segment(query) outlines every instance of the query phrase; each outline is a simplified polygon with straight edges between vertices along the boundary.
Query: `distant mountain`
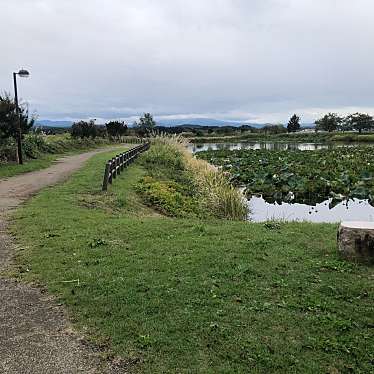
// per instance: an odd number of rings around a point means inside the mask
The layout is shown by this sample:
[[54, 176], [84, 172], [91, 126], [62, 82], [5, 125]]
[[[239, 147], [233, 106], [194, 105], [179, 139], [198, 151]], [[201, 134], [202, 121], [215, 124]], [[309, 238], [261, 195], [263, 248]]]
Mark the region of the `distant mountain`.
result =
[[[253, 127], [260, 128], [264, 126], [264, 124], [257, 124], [241, 123], [233, 121], [229, 121], [221, 120], [210, 118], [192, 118], [190, 119], [179, 119], [161, 120], [157, 120], [157, 125], [162, 126], [168, 127], [183, 126], [221, 126], [219, 127], [228, 126], [234, 126], [249, 125]], [[37, 120], [35, 126], [55, 127], [71, 127], [74, 121], [52, 120], [44, 119], [42, 120]]]
[[71, 127], [73, 123], [72, 121], [51, 120], [37, 120], [35, 124], [35, 126], [54, 127]]
[[158, 125], [163, 126], [169, 127], [180, 126], [186, 126], [190, 125], [195, 126], [221, 126], [219, 127], [228, 126], [235, 126], [248, 125], [254, 127], [263, 127], [265, 124], [255, 124], [240, 122], [233, 121], [221, 120], [210, 118], [191, 118], [187, 119], [180, 119], [158, 120], [156, 121]]
[[[268, 124], [262, 123], [264, 124], [252, 123], [240, 122], [221, 120], [210, 118], [191, 118], [189, 119], [172, 119], [164, 120], [166, 119], [156, 121], [158, 126], [172, 127], [179, 126], [188, 126], [192, 127], [207, 126], [217, 126], [221, 127], [226, 126], [231, 126], [238, 127], [244, 125], [250, 126], [256, 128], [261, 128]], [[62, 127], [64, 128], [71, 127], [74, 121], [52, 120], [45, 119], [43, 120], [37, 120], [35, 126], [54, 127]], [[301, 124], [302, 128], [314, 127], [314, 124]]]

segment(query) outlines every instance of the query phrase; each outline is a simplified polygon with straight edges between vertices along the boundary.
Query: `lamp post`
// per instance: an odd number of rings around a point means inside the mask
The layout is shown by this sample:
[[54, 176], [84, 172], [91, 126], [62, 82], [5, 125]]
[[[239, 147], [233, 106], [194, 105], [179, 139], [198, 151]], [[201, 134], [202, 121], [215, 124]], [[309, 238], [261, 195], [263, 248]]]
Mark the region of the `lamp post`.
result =
[[17, 138], [17, 150], [18, 160], [19, 164], [23, 164], [22, 149], [22, 135], [20, 113], [18, 103], [17, 81], [17, 75], [25, 78], [29, 77], [29, 72], [26, 70], [22, 69], [17, 72], [19, 73], [13, 72], [14, 91], [15, 95], [16, 114]]

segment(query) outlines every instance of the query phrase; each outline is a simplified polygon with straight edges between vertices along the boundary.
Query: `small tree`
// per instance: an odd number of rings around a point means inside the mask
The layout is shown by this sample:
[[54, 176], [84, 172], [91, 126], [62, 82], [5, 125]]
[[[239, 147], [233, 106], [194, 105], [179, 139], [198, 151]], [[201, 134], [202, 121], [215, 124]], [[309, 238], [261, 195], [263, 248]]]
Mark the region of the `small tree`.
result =
[[71, 135], [76, 138], [90, 138], [88, 137], [96, 138], [98, 132], [94, 120], [87, 121], [81, 121], [73, 123], [71, 130]]
[[[16, 139], [18, 133], [16, 105], [13, 99], [7, 93], [0, 96], [0, 138], [5, 139], [11, 138]], [[19, 118], [21, 131], [21, 135], [28, 133], [34, 124], [35, 120], [34, 117], [29, 118], [29, 114], [28, 109], [24, 104], [19, 107]]]
[[287, 131], [290, 132], [295, 132], [300, 130], [300, 117], [295, 114], [290, 118], [290, 119], [287, 126]]
[[328, 113], [328, 114], [324, 116], [320, 119], [315, 121], [316, 126], [316, 130], [328, 131], [329, 132], [336, 131], [340, 126], [343, 120], [343, 118], [339, 117], [337, 114], [333, 113]]
[[136, 129], [137, 134], [140, 136], [148, 136], [155, 127], [156, 126], [156, 122], [154, 121], [153, 116], [149, 113], [145, 113], [141, 118], [140, 116], [139, 122], [135, 122], [134, 125]]
[[361, 113], [356, 113], [348, 116], [344, 119], [344, 128], [348, 130], [355, 130], [359, 132], [361, 134], [363, 130], [370, 130], [374, 128], [373, 117], [367, 114]]
[[106, 126], [107, 132], [110, 137], [119, 139], [121, 136], [125, 135], [128, 129], [127, 124], [126, 124], [122, 121], [111, 121], [107, 123], [106, 122]]

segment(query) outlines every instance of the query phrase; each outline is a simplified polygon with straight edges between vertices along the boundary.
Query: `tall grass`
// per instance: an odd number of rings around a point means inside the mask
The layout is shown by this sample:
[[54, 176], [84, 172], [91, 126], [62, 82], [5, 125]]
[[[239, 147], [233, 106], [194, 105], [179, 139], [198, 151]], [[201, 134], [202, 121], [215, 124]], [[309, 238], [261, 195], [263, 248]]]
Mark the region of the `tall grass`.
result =
[[214, 166], [203, 160], [196, 159], [186, 148], [188, 141], [183, 137], [176, 135], [159, 135], [151, 138], [152, 148], [144, 154], [144, 162], [148, 163], [152, 162], [186, 174], [191, 181], [200, 205], [203, 209], [210, 212], [214, 217], [235, 220], [242, 220], [246, 218], [247, 214], [247, 209], [241, 192], [232, 186], [226, 174], [219, 170]]

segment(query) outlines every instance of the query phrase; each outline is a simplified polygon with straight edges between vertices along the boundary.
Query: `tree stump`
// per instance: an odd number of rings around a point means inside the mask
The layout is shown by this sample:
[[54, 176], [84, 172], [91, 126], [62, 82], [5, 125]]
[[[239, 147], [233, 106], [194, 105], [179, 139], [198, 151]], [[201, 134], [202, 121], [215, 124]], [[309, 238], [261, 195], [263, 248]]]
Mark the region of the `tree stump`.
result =
[[340, 225], [337, 238], [338, 242], [338, 251], [344, 258], [352, 260], [359, 260], [372, 263], [374, 262], [374, 222], [342, 222]]

